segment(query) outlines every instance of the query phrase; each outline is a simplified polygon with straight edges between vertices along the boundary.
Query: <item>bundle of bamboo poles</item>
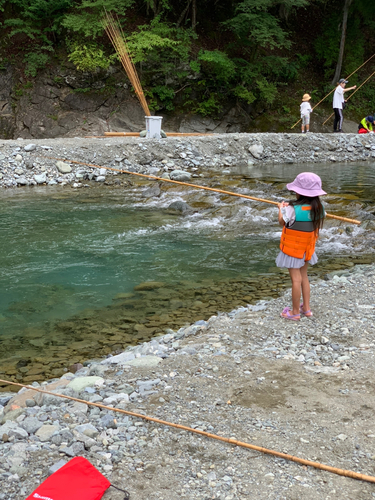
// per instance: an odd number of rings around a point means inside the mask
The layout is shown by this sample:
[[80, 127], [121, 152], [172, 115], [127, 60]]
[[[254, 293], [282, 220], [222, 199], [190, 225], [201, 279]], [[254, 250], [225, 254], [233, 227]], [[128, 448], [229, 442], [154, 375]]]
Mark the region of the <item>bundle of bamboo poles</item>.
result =
[[135, 67], [130, 55], [129, 49], [120, 25], [118, 21], [116, 22], [111, 13], [109, 13], [105, 10], [102, 20], [103, 26], [114, 47], [124, 69], [132, 85], [144, 111], [147, 117], [151, 115], [139, 78]]

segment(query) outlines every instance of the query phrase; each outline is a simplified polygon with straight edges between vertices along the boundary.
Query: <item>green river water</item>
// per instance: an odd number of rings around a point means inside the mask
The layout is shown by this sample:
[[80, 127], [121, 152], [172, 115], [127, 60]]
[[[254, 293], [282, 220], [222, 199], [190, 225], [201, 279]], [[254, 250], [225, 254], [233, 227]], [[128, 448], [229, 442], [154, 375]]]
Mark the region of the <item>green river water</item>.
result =
[[[266, 297], [276, 297], [289, 283], [287, 273], [274, 267], [280, 233], [276, 207], [164, 184], [159, 198], [142, 198], [142, 192], [149, 183], [139, 183], [130, 188], [99, 186], [75, 191], [69, 187], [43, 187], [1, 191], [0, 200], [1, 257], [0, 278], [0, 375], [15, 380], [41, 380], [61, 375], [70, 364], [105, 355], [164, 332], [166, 328], [176, 328]], [[327, 220], [318, 245], [319, 265], [311, 269], [313, 276], [337, 268], [374, 260], [375, 164], [314, 165], [314, 171], [322, 177], [324, 189], [330, 194], [324, 199], [327, 212], [361, 219], [365, 222], [360, 228]], [[289, 197], [285, 187], [302, 169], [295, 165], [246, 169], [234, 168], [206, 173], [197, 183], [280, 201]], [[166, 209], [175, 200], [185, 200], [193, 209], [186, 215], [180, 215]]]

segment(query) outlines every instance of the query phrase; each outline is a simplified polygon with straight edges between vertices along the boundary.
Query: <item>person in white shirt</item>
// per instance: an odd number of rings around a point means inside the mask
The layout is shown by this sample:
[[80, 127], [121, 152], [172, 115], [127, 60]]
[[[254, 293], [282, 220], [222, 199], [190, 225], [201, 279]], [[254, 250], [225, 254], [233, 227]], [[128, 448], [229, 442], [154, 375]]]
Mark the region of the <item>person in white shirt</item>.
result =
[[334, 93], [333, 100], [333, 108], [335, 116], [334, 121], [334, 132], [342, 132], [343, 116], [344, 103], [347, 101], [344, 98], [344, 93], [348, 91], [352, 90], [356, 88], [355, 86], [348, 88], [344, 88], [348, 82], [344, 79], [340, 79]]
[[312, 97], [308, 94], [304, 94], [302, 100], [302, 102], [300, 106], [300, 110], [302, 123], [301, 128], [302, 133], [305, 133], [305, 126], [306, 128], [306, 132], [309, 132], [310, 117], [310, 113], [313, 111], [309, 102], [311, 98]]

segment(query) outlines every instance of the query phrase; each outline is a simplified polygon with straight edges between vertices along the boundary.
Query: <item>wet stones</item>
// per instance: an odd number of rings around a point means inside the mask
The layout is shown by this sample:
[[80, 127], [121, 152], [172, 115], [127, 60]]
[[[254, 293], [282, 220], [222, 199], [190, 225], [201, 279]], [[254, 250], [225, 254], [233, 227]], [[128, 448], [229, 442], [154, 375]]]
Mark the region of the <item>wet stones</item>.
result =
[[178, 201], [173, 202], [168, 206], [168, 210], [177, 211], [175, 212], [185, 213], [191, 210], [191, 208], [186, 202], [178, 200]]

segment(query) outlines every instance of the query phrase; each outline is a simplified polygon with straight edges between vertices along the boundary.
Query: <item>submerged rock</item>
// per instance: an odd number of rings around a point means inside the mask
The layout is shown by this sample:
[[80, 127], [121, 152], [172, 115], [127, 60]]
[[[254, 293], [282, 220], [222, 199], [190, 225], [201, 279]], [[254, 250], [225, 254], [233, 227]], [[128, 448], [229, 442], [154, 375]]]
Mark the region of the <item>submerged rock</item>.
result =
[[161, 192], [160, 188], [158, 184], [156, 184], [151, 187], [147, 189], [143, 192], [141, 196], [145, 198], [154, 197], [159, 197], [161, 193]]
[[186, 202], [185, 202], [178, 200], [176, 201], [171, 203], [168, 207], [169, 210], [173, 210], [184, 213], [192, 209], [191, 208]]
[[191, 174], [188, 172], [180, 170], [173, 170], [169, 175], [172, 180], [181, 181], [190, 181], [191, 179]]

